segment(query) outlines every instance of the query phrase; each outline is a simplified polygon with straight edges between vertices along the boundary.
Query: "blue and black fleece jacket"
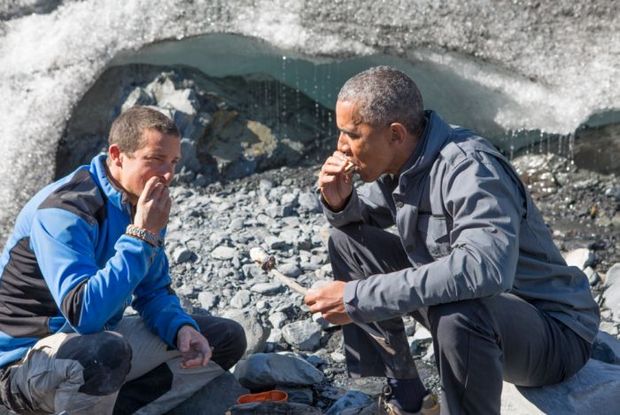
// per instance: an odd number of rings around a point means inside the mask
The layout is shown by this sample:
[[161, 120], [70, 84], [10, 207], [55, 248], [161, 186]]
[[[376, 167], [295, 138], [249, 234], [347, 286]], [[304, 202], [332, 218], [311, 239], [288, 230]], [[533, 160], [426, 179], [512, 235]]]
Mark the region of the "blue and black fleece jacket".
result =
[[17, 217], [15, 227], [0, 258], [0, 368], [22, 358], [39, 339], [61, 331], [87, 334], [114, 329], [129, 304], [138, 311], [149, 328], [171, 347], [175, 347], [176, 333], [181, 326], [190, 325], [198, 329], [197, 323], [182, 309], [178, 298], [171, 289], [168, 262], [163, 248], [153, 246], [141, 240], [124, 234], [127, 225], [131, 223], [131, 207], [122, 193], [112, 185], [106, 174], [106, 155], [99, 155], [92, 160], [90, 165], [82, 166], [69, 175], [43, 188], [25, 206]]

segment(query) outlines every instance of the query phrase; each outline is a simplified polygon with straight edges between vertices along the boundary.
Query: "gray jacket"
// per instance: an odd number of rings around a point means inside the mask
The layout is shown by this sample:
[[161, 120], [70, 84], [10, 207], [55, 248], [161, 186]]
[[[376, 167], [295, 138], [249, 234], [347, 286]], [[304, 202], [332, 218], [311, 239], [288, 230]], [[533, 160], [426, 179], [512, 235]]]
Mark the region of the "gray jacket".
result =
[[435, 113], [429, 110], [423, 139], [396, 180], [387, 175], [354, 191], [343, 211], [334, 212], [324, 205], [324, 211], [330, 223], [337, 228], [357, 221], [385, 228], [395, 224], [403, 246], [411, 264], [411, 268], [346, 283], [344, 297], [346, 310], [354, 321], [364, 322], [385, 320], [426, 306], [495, 295], [506, 291], [520, 297], [563, 323], [591, 343], [598, 330], [599, 311], [590, 291], [587, 278], [578, 268], [567, 266], [540, 214], [510, 163], [487, 141], [462, 128], [452, 128]]

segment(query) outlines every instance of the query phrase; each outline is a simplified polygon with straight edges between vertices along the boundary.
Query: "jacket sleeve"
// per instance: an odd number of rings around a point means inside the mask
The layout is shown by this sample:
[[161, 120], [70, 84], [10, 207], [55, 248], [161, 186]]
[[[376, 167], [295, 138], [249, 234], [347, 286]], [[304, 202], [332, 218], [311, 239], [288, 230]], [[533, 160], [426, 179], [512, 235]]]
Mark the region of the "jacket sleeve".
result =
[[137, 310], [148, 327], [170, 346], [176, 348], [176, 335], [181, 326], [190, 325], [199, 331], [198, 325], [182, 308], [179, 299], [171, 288], [171, 280], [169, 273], [168, 261], [164, 251], [160, 249], [147, 276], [137, 286], [132, 306]]
[[123, 234], [115, 243], [115, 254], [104, 264], [97, 264], [95, 255], [98, 226], [66, 210], [49, 208], [37, 210], [32, 224], [30, 242], [35, 254], [42, 274], [59, 309], [75, 331], [81, 334], [95, 333], [104, 330], [106, 324], [112, 317], [126, 306], [126, 301], [149, 269], [152, 257], [157, 249], [143, 241]]
[[321, 196], [320, 198], [321, 204], [326, 218], [331, 225], [337, 228], [347, 225], [347, 224], [360, 222], [379, 227], [384, 229], [390, 226], [394, 225], [394, 219], [380, 188], [377, 183], [363, 184], [358, 188], [354, 187], [348, 202], [342, 210], [337, 212], [330, 209]]
[[408, 268], [392, 273], [375, 275], [363, 280], [348, 282], [345, 288], [344, 300], [347, 311], [354, 320], [363, 322], [384, 320], [413, 311], [420, 307], [489, 296], [510, 290], [513, 284], [519, 253], [518, 233], [522, 217], [525, 213], [524, 200], [521, 186], [499, 161], [485, 154], [474, 154], [450, 169], [441, 184], [445, 208], [454, 223], [449, 232], [451, 251], [448, 255], [418, 268]]

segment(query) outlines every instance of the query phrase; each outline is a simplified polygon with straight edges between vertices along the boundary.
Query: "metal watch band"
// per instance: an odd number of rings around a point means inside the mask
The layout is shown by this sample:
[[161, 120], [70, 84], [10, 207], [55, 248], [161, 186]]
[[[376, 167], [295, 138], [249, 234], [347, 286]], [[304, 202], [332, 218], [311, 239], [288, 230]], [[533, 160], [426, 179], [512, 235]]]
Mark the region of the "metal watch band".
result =
[[139, 227], [132, 224], [129, 224], [126, 229], [126, 234], [133, 237], [140, 239], [146, 242], [155, 247], [159, 247], [163, 245], [162, 238], [155, 234], [149, 231]]

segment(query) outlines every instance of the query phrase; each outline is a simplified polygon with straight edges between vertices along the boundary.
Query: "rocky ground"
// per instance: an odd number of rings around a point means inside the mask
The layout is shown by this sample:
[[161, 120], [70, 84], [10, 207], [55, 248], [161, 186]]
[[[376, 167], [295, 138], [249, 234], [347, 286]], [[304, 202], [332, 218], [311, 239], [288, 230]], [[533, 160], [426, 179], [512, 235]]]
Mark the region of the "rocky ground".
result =
[[[171, 260], [175, 288], [188, 310], [232, 317], [246, 325], [250, 342], [249, 356], [253, 353], [291, 353], [319, 370], [300, 384], [285, 381], [290, 369], [272, 376], [285, 376], [278, 381], [252, 382], [241, 376], [242, 383], [255, 388], [270, 387], [278, 383], [295, 392], [296, 399], [328, 413], [340, 413], [332, 405], [344, 405], [337, 399], [353, 388], [371, 395], [378, 393], [382, 384], [380, 378], [354, 382], [346, 377], [341, 332], [337, 327], [330, 326], [311, 315], [303, 304], [301, 295], [292, 292], [253, 263], [249, 255], [249, 249], [259, 246], [276, 257], [279, 270], [306, 287], [332, 277], [326, 246], [328, 227], [321, 213], [313, 189], [319, 165], [305, 168], [281, 168], [226, 183], [213, 184], [203, 188], [178, 184], [172, 191], [175, 205], [168, 231], [166, 248]], [[578, 169], [559, 155], [532, 155], [517, 157], [513, 162], [530, 188], [552, 230], [557, 244], [566, 254], [567, 260], [585, 270], [590, 279], [593, 291], [602, 307], [603, 321], [600, 328], [615, 337], [620, 337], [620, 295], [606, 296], [607, 291], [618, 291], [619, 269], [618, 242], [620, 187], [616, 178]], [[433, 363], [430, 335], [407, 319], [412, 351], [420, 363], [420, 370], [428, 387], [437, 390], [438, 380]], [[361, 402], [368, 398], [366, 394], [348, 394], [345, 399]]]
[[[321, 212], [314, 188], [320, 160], [333, 148], [333, 114], [298, 92], [262, 76], [213, 79], [190, 68], [163, 69], [144, 65], [108, 69], [84, 97], [66, 126], [57, 154], [57, 176], [61, 176], [100, 151], [111, 121], [122, 109], [135, 104], [156, 106], [176, 120], [182, 132], [183, 159], [171, 191], [174, 202], [166, 243], [173, 279], [173, 286], [188, 311], [226, 316], [243, 324], [249, 341], [246, 357], [231, 373], [206, 386], [194, 399], [172, 413], [221, 415], [240, 393], [274, 388], [285, 389], [303, 413], [341, 414], [344, 408], [366, 404], [381, 390], [383, 379], [351, 380], [346, 375], [341, 330], [310, 314], [301, 297], [253, 263], [249, 255], [251, 248], [260, 247], [275, 257], [278, 270], [307, 288], [333, 278], [326, 247], [329, 228]], [[535, 199], [568, 262], [585, 270], [602, 311], [601, 329], [612, 338], [620, 338], [620, 254], [618, 245], [620, 222], [620, 184], [615, 174], [602, 174], [577, 166], [573, 160], [591, 159], [598, 149], [596, 140], [583, 140], [569, 159], [552, 154], [523, 154], [512, 161]], [[405, 321], [413, 355], [427, 387], [437, 392], [439, 388], [430, 333], [406, 316]], [[620, 367], [620, 347], [601, 338], [592, 354], [600, 361]], [[529, 413], [517, 399], [506, 413]], [[609, 387], [620, 386], [619, 376], [612, 379]]]

